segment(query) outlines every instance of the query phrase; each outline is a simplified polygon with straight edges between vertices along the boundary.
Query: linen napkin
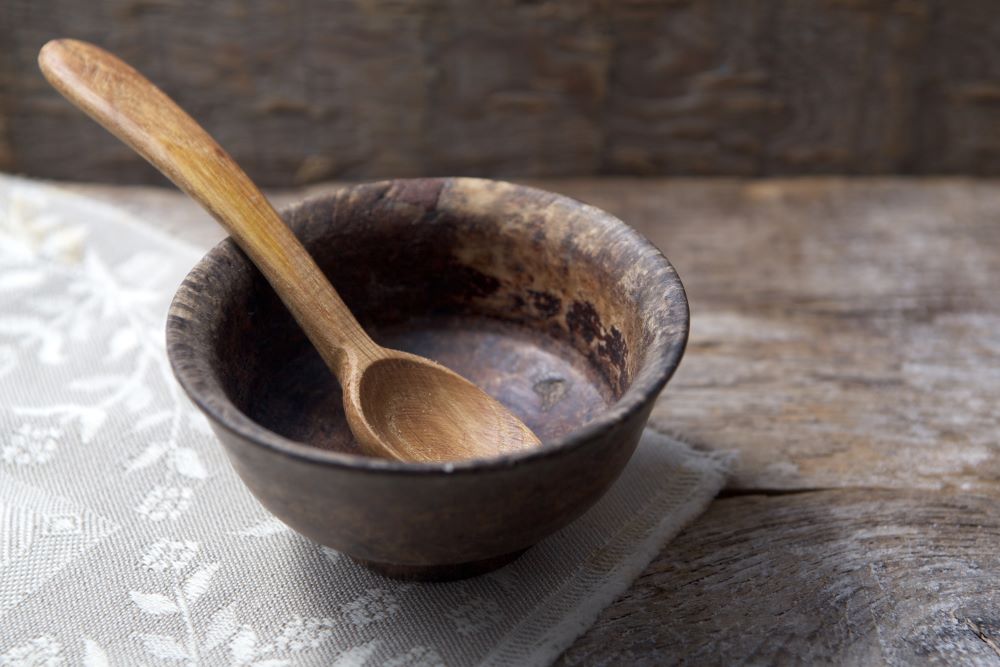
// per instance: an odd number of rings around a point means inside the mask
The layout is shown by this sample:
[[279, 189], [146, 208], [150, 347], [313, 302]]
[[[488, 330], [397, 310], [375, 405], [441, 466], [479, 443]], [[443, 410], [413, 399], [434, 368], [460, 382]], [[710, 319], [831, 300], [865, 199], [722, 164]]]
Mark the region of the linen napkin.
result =
[[120, 210], [46, 184], [0, 175], [0, 664], [5, 665], [279, 665], [527, 665], [551, 663], [630, 584], [669, 539], [705, 508], [722, 486], [727, 461], [648, 430], [621, 479], [600, 503], [578, 520], [499, 571], [460, 582], [436, 584], [402, 583], [375, 575], [340, 554], [297, 535], [268, 514], [241, 484], [204, 420], [173, 379], [164, 351], [164, 315], [175, 287], [204, 251], [151, 229]]

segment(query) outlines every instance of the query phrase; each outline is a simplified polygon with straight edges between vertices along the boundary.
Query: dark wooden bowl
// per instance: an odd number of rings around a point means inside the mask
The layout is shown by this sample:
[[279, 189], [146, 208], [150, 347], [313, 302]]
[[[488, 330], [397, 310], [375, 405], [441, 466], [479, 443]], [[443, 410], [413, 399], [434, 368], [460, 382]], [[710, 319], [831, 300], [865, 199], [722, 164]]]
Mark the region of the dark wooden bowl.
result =
[[176, 294], [167, 323], [167, 352], [180, 383], [209, 419], [239, 475], [264, 506], [297, 531], [394, 577], [452, 579], [496, 568], [576, 518], [596, 502], [618, 476], [632, 454], [655, 400], [681, 359], [688, 334], [688, 310], [684, 290], [674, 269], [657, 249], [614, 216], [566, 197], [508, 183], [459, 178], [388, 181], [344, 188], [291, 207], [282, 213], [364, 326], [378, 343], [434, 358], [480, 385], [514, 411], [545, 443], [540, 449], [503, 457], [442, 464], [412, 464], [361, 456], [345, 423], [338, 385], [262, 276], [230, 239], [220, 243], [193, 269]]

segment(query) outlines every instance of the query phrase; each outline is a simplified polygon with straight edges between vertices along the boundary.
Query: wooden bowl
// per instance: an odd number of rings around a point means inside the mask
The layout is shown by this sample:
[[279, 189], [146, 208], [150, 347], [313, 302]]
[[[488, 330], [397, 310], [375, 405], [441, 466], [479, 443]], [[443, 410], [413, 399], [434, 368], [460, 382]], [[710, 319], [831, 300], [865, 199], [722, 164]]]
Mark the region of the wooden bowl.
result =
[[283, 210], [283, 215], [364, 326], [378, 343], [431, 357], [472, 380], [512, 409], [544, 441], [542, 448], [503, 457], [438, 464], [406, 463], [361, 456], [345, 423], [339, 386], [264, 279], [230, 239], [219, 244], [193, 269], [173, 299], [167, 326], [167, 349], [176, 376], [193, 401], [205, 412], [239, 475], [262, 504], [296, 531], [393, 577], [434, 579], [468, 576], [500, 566], [583, 513], [609, 488], [630, 458], [657, 397], [681, 359], [689, 331], [685, 292], [674, 269], [656, 248], [612, 215], [569, 198], [509, 183], [459, 178], [400, 180], [346, 187]]

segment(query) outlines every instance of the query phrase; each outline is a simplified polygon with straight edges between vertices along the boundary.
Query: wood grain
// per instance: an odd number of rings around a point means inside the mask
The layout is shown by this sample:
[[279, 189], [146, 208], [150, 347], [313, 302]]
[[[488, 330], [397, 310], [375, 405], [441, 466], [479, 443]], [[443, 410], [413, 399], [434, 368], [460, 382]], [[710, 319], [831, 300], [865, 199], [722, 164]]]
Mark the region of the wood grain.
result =
[[603, 611], [596, 625], [562, 656], [559, 666], [800, 664], [1000, 665], [1000, 600], [995, 589], [1000, 566], [1000, 518], [996, 511], [1000, 496], [939, 492], [841, 490], [774, 496], [741, 496], [719, 500], [666, 548], [623, 598]]
[[0, 21], [0, 166], [45, 178], [155, 183], [157, 175], [124, 149], [61, 107], [34, 71], [35, 53], [46, 40], [64, 35], [94, 41], [119, 54], [157, 81], [211, 131], [260, 184], [285, 186], [328, 179], [442, 175], [539, 176], [602, 174], [974, 173], [1000, 174], [1000, 16], [991, 0], [834, 1], [634, 0], [435, 2], [410, 3], [387, 0], [196, 2], [189, 0], [7, 0]]

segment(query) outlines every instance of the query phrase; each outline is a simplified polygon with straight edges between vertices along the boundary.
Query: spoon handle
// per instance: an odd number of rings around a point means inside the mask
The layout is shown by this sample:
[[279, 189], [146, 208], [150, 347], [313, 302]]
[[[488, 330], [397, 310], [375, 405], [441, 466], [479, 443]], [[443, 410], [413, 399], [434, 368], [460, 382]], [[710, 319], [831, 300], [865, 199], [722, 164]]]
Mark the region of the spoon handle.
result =
[[39, 65], [45, 77], [61, 94], [145, 158], [218, 220], [266, 277], [332, 370], [343, 380], [342, 373], [349, 372], [355, 355], [370, 358], [380, 357], [380, 348], [369, 338], [315, 262], [253, 182], [211, 136], [163, 92], [126, 63], [101, 48], [78, 40], [61, 39], [48, 42], [39, 53]]

